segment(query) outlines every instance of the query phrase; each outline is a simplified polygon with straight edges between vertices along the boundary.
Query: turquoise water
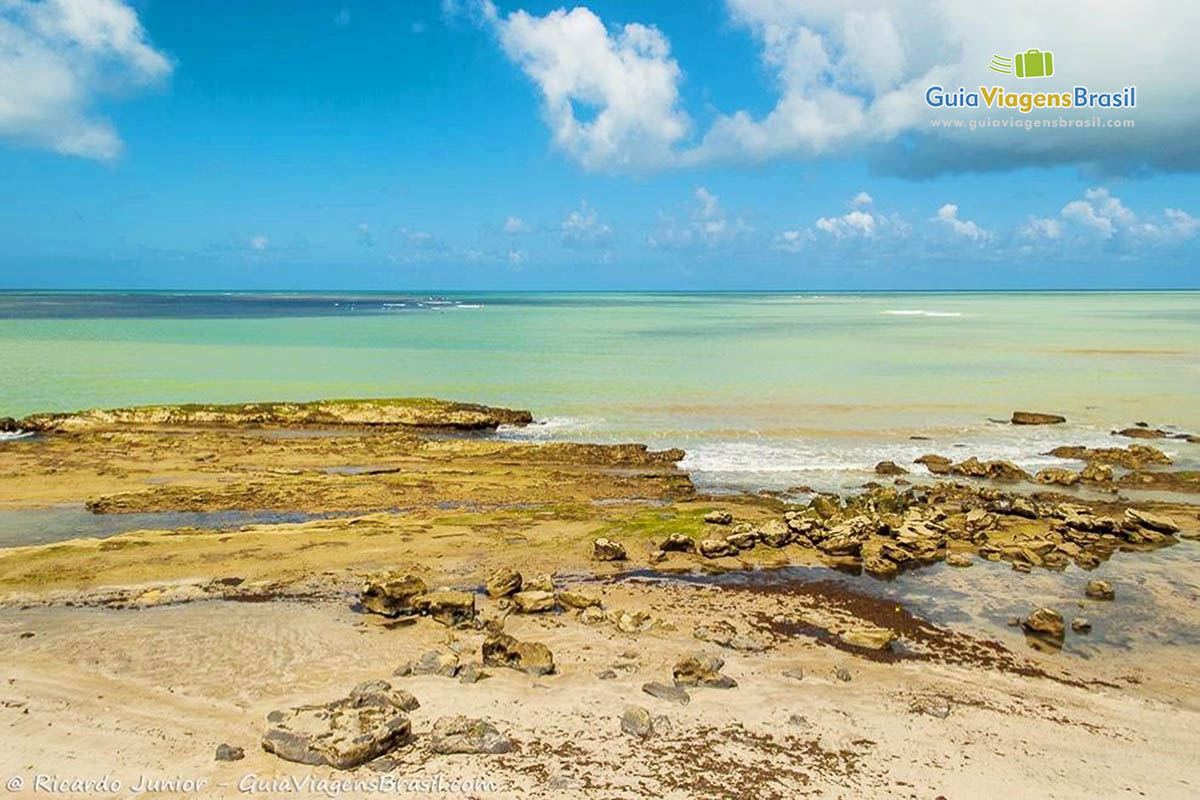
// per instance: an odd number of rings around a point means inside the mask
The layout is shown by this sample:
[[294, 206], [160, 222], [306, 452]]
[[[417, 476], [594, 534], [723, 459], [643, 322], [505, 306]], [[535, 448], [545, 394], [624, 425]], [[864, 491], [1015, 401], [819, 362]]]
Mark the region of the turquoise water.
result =
[[[1200, 292], [1147, 293], [655, 294], [292, 295], [268, 294], [68, 294], [0, 293], [0, 417], [40, 411], [152, 403], [427, 395], [530, 408], [540, 424], [506, 436], [640, 441], [684, 447], [701, 482], [749, 487], [861, 482], [861, 471], [882, 458], [909, 459], [929, 450], [1010, 458], [1032, 466], [1050, 462], [1039, 454], [1060, 443], [1113, 444], [1110, 429], [1141, 421], [1200, 432]], [[1071, 420], [1067, 427], [1024, 429], [989, 422], [1016, 409], [1060, 412]], [[1184, 454], [1200, 446], [1167, 442], [1163, 447]]]

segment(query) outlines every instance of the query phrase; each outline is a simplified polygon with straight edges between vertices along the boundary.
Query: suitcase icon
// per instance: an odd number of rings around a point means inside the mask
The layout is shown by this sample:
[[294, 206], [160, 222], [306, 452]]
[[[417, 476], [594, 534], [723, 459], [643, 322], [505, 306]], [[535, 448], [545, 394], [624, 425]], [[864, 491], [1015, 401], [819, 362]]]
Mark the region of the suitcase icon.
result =
[[1018, 78], [1025, 78], [1048, 77], [1053, 75], [1053, 57], [1051, 52], [1034, 49], [1030, 49], [1024, 53], [1019, 53], [1014, 56], [1015, 68], [1015, 73]]

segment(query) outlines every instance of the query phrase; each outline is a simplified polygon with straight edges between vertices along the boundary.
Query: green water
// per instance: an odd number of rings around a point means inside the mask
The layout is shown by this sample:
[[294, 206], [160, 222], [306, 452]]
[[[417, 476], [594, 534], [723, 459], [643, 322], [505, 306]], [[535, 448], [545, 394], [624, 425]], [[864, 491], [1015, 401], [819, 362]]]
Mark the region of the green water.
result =
[[[267, 296], [254, 308], [222, 304], [221, 295], [197, 295], [142, 315], [137, 296], [48, 296], [0, 294], [0, 416], [19, 416], [36, 411], [153, 403], [427, 395], [530, 408], [543, 423], [519, 435], [641, 441], [684, 446], [694, 468], [769, 483], [795, 479], [798, 473], [858, 469], [875, 457], [904, 457], [928, 444], [909, 443], [908, 435], [927, 435], [989, 454], [1034, 460], [1047, 440], [1112, 442], [1107, 431], [1140, 421], [1200, 431], [1200, 293], [982, 293], [811, 295], [784, 294], [630, 295], [454, 295], [418, 308], [409, 298], [371, 296], [294, 299]], [[1018, 408], [1063, 413], [1071, 423], [1050, 433], [987, 423]]]

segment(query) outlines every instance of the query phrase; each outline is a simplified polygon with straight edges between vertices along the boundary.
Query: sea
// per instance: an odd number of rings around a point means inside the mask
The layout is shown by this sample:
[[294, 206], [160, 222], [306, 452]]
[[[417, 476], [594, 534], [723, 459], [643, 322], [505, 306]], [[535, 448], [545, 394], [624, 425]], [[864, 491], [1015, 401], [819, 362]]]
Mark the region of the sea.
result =
[[[44, 411], [166, 403], [262, 401], [361, 397], [430, 396], [531, 409], [535, 424], [494, 434], [517, 440], [633, 441], [686, 450], [683, 466], [701, 489], [716, 491], [850, 490], [871, 479], [875, 463], [888, 459], [907, 467], [923, 453], [1008, 459], [1028, 469], [1063, 463], [1045, 453], [1057, 444], [1128, 445], [1112, 431], [1142, 422], [1173, 432], [1200, 432], [1200, 292], [516, 293], [360, 292], [63, 292], [0, 291], [0, 418]], [[1064, 425], [1025, 428], [1007, 423], [1014, 409], [1063, 414]], [[1186, 466], [1198, 463], [1200, 445], [1167, 438], [1153, 442]]]

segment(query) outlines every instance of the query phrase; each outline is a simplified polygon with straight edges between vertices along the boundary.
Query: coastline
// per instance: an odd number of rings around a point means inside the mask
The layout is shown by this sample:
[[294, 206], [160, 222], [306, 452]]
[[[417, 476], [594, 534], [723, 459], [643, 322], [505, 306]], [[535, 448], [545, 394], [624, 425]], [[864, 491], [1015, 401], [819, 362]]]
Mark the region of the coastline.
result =
[[[429, 776], [450, 771], [500, 782], [500, 796], [636, 795], [713, 796], [744, 790], [770, 797], [812, 794], [987, 793], [1023, 786], [1026, 794], [1089, 797], [1098, 770], [1156, 796], [1186, 796], [1200, 706], [1196, 677], [1173, 667], [1185, 645], [1141, 635], [1124, 646], [1105, 627], [1128, 625], [1131, 604], [1160, 603], [1133, 579], [1146, 552], [1190, 554], [1200, 529], [1193, 497], [1181, 492], [1169, 502], [1134, 502], [1122, 495], [1121, 474], [1171, 473], [1152, 445], [1115, 438], [1110, 450], [1075, 453], [1094, 480], [1094, 498], [1014, 472], [1014, 465], [968, 459], [893, 466], [844, 501], [816, 493], [803, 502], [764, 495], [704, 494], [677, 465], [685, 453], [628, 446], [517, 442], [485, 432], [531, 414], [469, 405], [472, 432], [461, 431], [463, 407], [424, 404], [419, 424], [364, 421], [356, 401], [322, 401], [320, 420], [145, 409], [45, 417], [40, 438], [5, 442], [9, 466], [0, 476], [0, 514], [56, 503], [85, 504], [100, 516], [210, 514], [253, 508], [337, 516], [224, 528], [164, 528], [0, 550], [0, 634], [8, 643], [4, 713], [23, 744], [0, 758], [0, 772], [62, 756], [56, 729], [107, 731], [143, 772], [189, 774], [232, 787], [243, 773], [340, 776], [341, 771], [290, 763], [258, 747], [271, 709], [332, 700], [360, 681], [384, 679], [418, 696], [411, 740], [347, 774]], [[996, 573], [1012, 573], [1004, 592], [1030, 578], [1030, 602], [1088, 618], [1096, 634], [1066, 632], [1066, 646], [983, 624], [965, 625], [961, 610], [932, 615], [911, 587], [938, 580], [969, 599], [974, 581], [945, 584], [946, 576]], [[439, 675], [392, 677], [395, 668], [434, 649], [464, 669], [497, 632], [549, 645], [557, 669], [541, 677], [486, 665], [487, 679], [468, 687]], [[467, 619], [362, 613], [360, 591], [389, 571], [415, 575], [434, 594], [471, 598]], [[489, 718], [515, 745], [507, 755], [442, 755], [429, 750], [434, 719], [458, 713]], [[721, 656], [736, 688], [692, 690], [684, 707], [639, 691], [693, 651]], [[1141, 740], [1176, 769], [1141, 770], [1109, 763], [1113, 741]], [[482, 589], [502, 569], [517, 569], [538, 597], [530, 611]], [[645, 739], [621, 734], [621, 717], [630, 704], [666, 718]], [[1010, 752], [1066, 746], [1079, 755], [1079, 765], [1011, 760]], [[1096, 569], [1116, 579], [1116, 601], [1085, 598], [1084, 584]], [[1200, 627], [1193, 602], [1172, 604], [1185, 643]], [[244, 762], [212, 762], [212, 749], [226, 740], [245, 749]], [[912, 599], [871, 589], [899, 573]], [[627, 558], [597, 561], [598, 540], [617, 542]], [[1043, 576], [1059, 587], [1046, 602]], [[547, 723], [521, 711], [537, 706]]]

